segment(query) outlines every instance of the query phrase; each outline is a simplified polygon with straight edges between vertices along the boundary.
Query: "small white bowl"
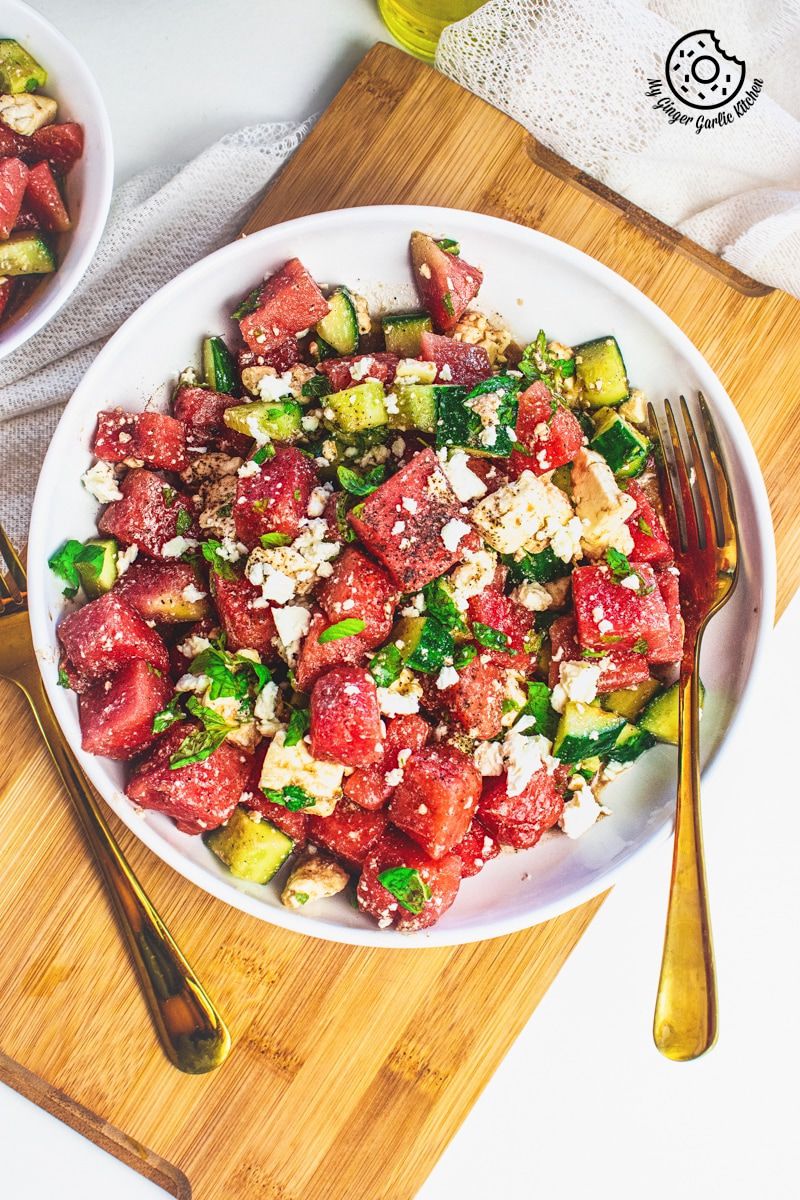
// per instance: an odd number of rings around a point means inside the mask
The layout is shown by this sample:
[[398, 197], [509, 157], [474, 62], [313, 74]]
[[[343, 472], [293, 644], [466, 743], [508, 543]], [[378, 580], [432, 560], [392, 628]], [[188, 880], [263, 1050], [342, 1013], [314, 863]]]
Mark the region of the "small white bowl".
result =
[[93, 256], [104, 228], [110, 205], [113, 180], [113, 151], [110, 124], [100, 91], [84, 61], [66, 38], [49, 22], [20, 0], [0, 0], [0, 36], [15, 38], [48, 71], [48, 83], [42, 92], [58, 101], [57, 122], [74, 121], [83, 126], [85, 138], [84, 153], [66, 178], [66, 204], [74, 225], [71, 232], [58, 236], [57, 248], [59, 261], [58, 269], [38, 285], [30, 300], [0, 328], [0, 359], [9, 355], [42, 328], [65, 303], [83, 276]]
[[541, 326], [569, 345], [609, 332], [619, 339], [632, 380], [654, 401], [702, 390], [713, 409], [732, 477], [741, 536], [741, 573], [735, 594], [711, 624], [703, 643], [701, 669], [707, 692], [702, 724], [701, 761], [706, 773], [746, 711], [762, 650], [772, 626], [775, 598], [775, 550], [768, 502], [758, 463], [739, 415], [718, 378], [683, 332], [649, 299], [613, 271], [579, 251], [539, 232], [482, 214], [416, 206], [376, 206], [321, 213], [278, 224], [226, 246], [189, 268], [147, 300], [114, 334], [92, 364], [67, 405], [45, 459], [33, 506], [28, 557], [31, 628], [43, 679], [60, 726], [87, 775], [117, 816], [166, 863], [214, 896], [257, 917], [296, 932], [335, 941], [392, 948], [457, 945], [517, 931], [570, 909], [609, 887], [628, 863], [671, 832], [674, 808], [676, 756], [673, 747], [657, 746], [610, 787], [604, 797], [614, 813], [575, 842], [553, 832], [531, 850], [499, 856], [476, 877], [465, 880], [454, 905], [433, 929], [411, 934], [379, 929], [341, 895], [298, 912], [282, 907], [275, 883], [265, 887], [236, 880], [199, 838], [180, 833], [165, 814], [137, 811], [124, 795], [126, 765], [82, 752], [75, 694], [58, 686], [56, 625], [65, 608], [58, 581], [47, 568], [47, 557], [67, 539], [95, 535], [98, 505], [79, 483], [80, 474], [93, 460], [90, 448], [98, 411], [115, 403], [136, 411], [149, 401], [167, 400], [171, 382], [188, 363], [197, 361], [203, 335], [235, 333], [229, 312], [259, 279], [296, 254], [319, 281], [345, 283], [369, 299], [373, 312], [411, 308], [415, 302], [408, 258], [408, 236], [413, 229], [428, 230], [460, 240], [466, 260], [484, 269], [480, 307], [503, 315], [517, 341], [529, 341]]

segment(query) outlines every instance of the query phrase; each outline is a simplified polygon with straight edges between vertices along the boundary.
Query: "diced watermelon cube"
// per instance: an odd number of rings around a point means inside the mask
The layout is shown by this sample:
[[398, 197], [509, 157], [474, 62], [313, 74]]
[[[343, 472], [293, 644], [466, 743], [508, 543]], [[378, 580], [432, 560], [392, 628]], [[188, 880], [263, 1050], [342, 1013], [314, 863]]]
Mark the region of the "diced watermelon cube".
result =
[[410, 241], [410, 249], [415, 281], [425, 308], [430, 314], [437, 331], [447, 332], [455, 327], [470, 302], [477, 294], [483, 279], [482, 271], [470, 265], [459, 257], [442, 250], [433, 238], [421, 232], [413, 232]]
[[398, 355], [387, 352], [377, 352], [373, 354], [365, 354], [326, 359], [319, 363], [318, 370], [328, 377], [333, 391], [337, 392], [366, 380], [375, 380], [389, 386], [394, 379], [397, 364], [399, 360]]
[[227, 641], [227, 648], [234, 651], [246, 648], [257, 650], [264, 658], [274, 658], [277, 653], [272, 641], [276, 636], [276, 629], [271, 607], [261, 605], [261, 591], [245, 577], [234, 577], [227, 579], [212, 571], [210, 578], [211, 591]]
[[271, 350], [255, 354], [251, 349], [241, 349], [238, 353], [238, 363], [240, 372], [246, 368], [254, 366], [270, 366], [280, 375], [286, 372], [301, 359], [301, 350], [297, 338], [291, 337], [280, 343]]
[[478, 810], [478, 819], [501, 844], [510, 845], [517, 849], [529, 848], [537, 843], [544, 832], [555, 825], [563, 811], [565, 771], [558, 769], [551, 775], [544, 765], [536, 772], [520, 795], [509, 796], [507, 790], [507, 774], [486, 779]]
[[404, 714], [386, 722], [383, 759], [377, 765], [355, 770], [343, 780], [343, 791], [347, 797], [364, 809], [373, 810], [383, 808], [397, 784], [390, 780], [400, 764], [400, 755], [402, 751], [404, 762], [409, 757], [409, 753], [422, 748], [427, 743], [432, 729], [424, 718], [416, 714]]
[[642, 488], [635, 480], [630, 480], [626, 488], [627, 492], [636, 502], [637, 508], [626, 523], [633, 539], [634, 547], [631, 557], [638, 561], [656, 564], [665, 564], [673, 561], [674, 554], [661, 519]]
[[349, 514], [348, 520], [368, 549], [385, 565], [396, 582], [406, 591], [416, 590], [445, 572], [463, 557], [463, 550], [473, 544], [465, 534], [451, 550], [442, 534], [451, 521], [463, 522], [459, 503], [433, 450], [429, 448], [419, 454], [367, 497], [359, 515]]
[[651, 663], [672, 663], [680, 661], [683, 653], [685, 626], [681, 613], [678, 577], [668, 570], [659, 571], [657, 578], [658, 587], [666, 607], [669, 621], [669, 632], [651, 645], [648, 656]]
[[13, 292], [14, 278], [5, 278], [0, 284], [0, 319], [2, 317], [9, 304]]
[[669, 616], [652, 567], [645, 563], [631, 563], [632, 571], [640, 576], [646, 594], [640, 594], [616, 581], [607, 565], [601, 564], [577, 567], [572, 574], [572, 590], [579, 642], [584, 649], [604, 650], [611, 646], [631, 647], [643, 639], [651, 649], [658, 645], [669, 631]]
[[350, 867], [360, 867], [371, 848], [383, 834], [388, 819], [384, 812], [370, 812], [345, 799], [341, 799], [330, 816], [322, 817], [311, 815], [308, 819], [308, 840], [333, 854]]
[[78, 124], [71, 122], [48, 125], [35, 131], [29, 138], [24, 152], [27, 161], [37, 162], [46, 159], [59, 173], [66, 174], [82, 156], [84, 145], [84, 137], [83, 128]]
[[486, 457], [470, 456], [468, 460], [468, 468], [481, 479], [487, 488], [487, 494], [491, 494], [509, 482], [508, 459], [494, 459]]
[[41, 224], [38, 218], [27, 206], [23, 199], [23, 203], [14, 226], [14, 232], [37, 231], [41, 229]]
[[218, 827], [232, 815], [246, 786], [253, 757], [226, 741], [205, 760], [174, 769], [169, 766], [170, 757], [177, 752], [184, 739], [199, 728], [194, 722], [181, 722], [169, 728], [143, 761], [136, 767], [126, 789], [127, 796], [140, 807], [165, 812], [183, 833], [198, 834]]
[[572, 461], [582, 446], [584, 435], [578, 420], [566, 406], [558, 402], [544, 383], [537, 380], [520, 396], [516, 430], [517, 440], [530, 451], [527, 455], [514, 450], [510, 459], [510, 472], [516, 478], [526, 469], [540, 475]]
[[354, 767], [366, 767], [383, 759], [383, 747], [379, 705], [376, 686], [372, 675], [362, 668], [351, 666], [339, 666], [330, 670], [315, 682], [311, 696], [310, 709], [310, 730], [312, 754], [315, 758], [333, 760]]
[[110, 411], [101, 411], [97, 418], [97, 425], [92, 447], [94, 455], [99, 459], [109, 462], [120, 462], [129, 457], [133, 457], [133, 437], [136, 429], [137, 415], [118, 408]]
[[491, 587], [468, 600], [468, 613], [470, 622], [478, 622], [505, 635], [507, 640], [507, 649], [493, 652], [496, 663], [527, 673], [531, 665], [531, 654], [525, 651], [525, 645], [534, 630], [535, 618], [533, 614], [497, 588]]
[[481, 777], [470, 758], [454, 746], [442, 743], [424, 747], [411, 755], [404, 769], [404, 776], [394, 793], [390, 805], [391, 820], [419, 844], [433, 859], [439, 859], [463, 838], [474, 814], [481, 790]]
[[[605, 693], [623, 688], [633, 687], [649, 677], [648, 661], [646, 655], [620, 645], [609, 645], [602, 649], [601, 670], [598, 682], [598, 693]], [[576, 623], [572, 616], [564, 616], [556, 619], [550, 627], [551, 657], [548, 682], [552, 689], [559, 681], [560, 662], [578, 661], [584, 658], [578, 641]], [[595, 662], [599, 660], [590, 658], [584, 661]], [[592, 655], [601, 652], [592, 650]]]
[[279, 532], [294, 538], [299, 534], [302, 522], [306, 517], [310, 495], [318, 481], [317, 472], [312, 461], [293, 446], [283, 446], [254, 474], [238, 479], [234, 509], [234, 515], [237, 537], [250, 548], [258, 545], [260, 536], [270, 532]]
[[460, 858], [462, 865], [462, 878], [474, 876], [482, 870], [486, 863], [498, 855], [501, 847], [484, 826], [474, 817], [463, 839], [453, 847], [452, 853]]
[[173, 416], [186, 425], [187, 445], [197, 450], [219, 449], [232, 454], [246, 455], [251, 444], [250, 439], [229, 429], [224, 423], [223, 416], [225, 409], [240, 402], [226, 393], [218, 393], [205, 388], [182, 386], [177, 390], [173, 403]]
[[152, 725], [155, 714], [165, 707], [172, 690], [168, 678], [141, 659], [135, 659], [121, 668], [108, 682], [98, 682], [79, 697], [78, 706], [83, 749], [90, 753], [116, 759], [127, 759], [148, 747], [154, 740]]
[[459, 683], [438, 692], [438, 700], [459, 724], [473, 736], [480, 738], [492, 738], [500, 732], [502, 725], [502, 707], [505, 690], [505, 671], [494, 655], [477, 646], [478, 652], [473, 660], [465, 667], [459, 670]]
[[87, 678], [98, 678], [110, 674], [134, 659], [140, 659], [165, 673], [169, 666], [168, 652], [160, 636], [146, 624], [132, 606], [112, 591], [65, 616], [58, 627], [57, 634], [66, 656], [79, 674]]
[[366, 626], [360, 635], [366, 644], [373, 647], [386, 640], [390, 632], [400, 593], [387, 572], [354, 547], [348, 547], [336, 562], [331, 576], [323, 582], [317, 597], [320, 605], [332, 624], [348, 618], [360, 618]]
[[492, 374], [492, 369], [488, 354], [482, 346], [462, 342], [450, 337], [424, 332], [421, 338], [420, 359], [437, 364], [437, 380], [444, 384], [453, 384], [471, 389]]
[[316, 324], [329, 312], [330, 307], [317, 285], [299, 259], [292, 258], [267, 280], [259, 293], [257, 309], [240, 320], [240, 330], [247, 345], [255, 354], [263, 354], [275, 348], [288, 338]]
[[181, 471], [189, 464], [186, 449], [186, 427], [183, 422], [169, 415], [152, 411], [142, 411], [137, 416], [134, 438], [134, 457], [142, 460], [149, 466], [168, 470]]
[[115, 595], [122, 596], [144, 619], [164, 623], [175, 623], [199, 620], [211, 614], [207, 596], [207, 586], [197, 573], [193, 565], [177, 560], [164, 562], [138, 557], [118, 580], [113, 589]]
[[[111, 502], [103, 512], [98, 522], [99, 529], [126, 545], [136, 544], [153, 558], [169, 560], [173, 556], [164, 553], [164, 548], [178, 536], [197, 537], [198, 531], [193, 508], [189, 498], [169, 487], [161, 477], [144, 468], [129, 470], [119, 486], [124, 499]], [[177, 530], [180, 521], [181, 535]]]
[[[390, 828], [371, 849], [364, 863], [357, 890], [359, 908], [374, 918], [382, 928], [393, 926], [399, 930], [413, 931], [431, 927], [450, 908], [457, 895], [461, 879], [461, 861], [456, 854], [445, 854], [437, 861], [433, 860], [410, 839], [400, 832]], [[418, 871], [423, 883], [430, 889], [431, 895], [418, 914], [410, 912], [379, 881], [379, 876], [389, 869], [403, 867]]]
[[18, 134], [0, 120], [0, 158], [14, 157], [23, 155], [30, 140], [27, 135]]
[[268, 799], [260, 789], [260, 778], [264, 759], [269, 745], [268, 741], [263, 741], [257, 748], [253, 756], [253, 760], [245, 791], [240, 802], [249, 809], [259, 812], [263, 817], [293, 840], [297, 847], [305, 843], [307, 835], [308, 815], [302, 810], [293, 811]]
[[361, 665], [370, 649], [361, 635], [351, 635], [320, 644], [318, 640], [319, 634], [332, 623], [322, 611], [318, 610], [312, 614], [309, 631], [302, 641], [295, 669], [298, 688], [302, 691], [309, 691], [322, 673], [330, 668], [345, 665]]
[[14, 228], [20, 211], [29, 173], [28, 168], [20, 159], [13, 157], [0, 159], [0, 241], [7, 239]]
[[53, 232], [67, 232], [71, 227], [71, 221], [49, 163], [43, 161], [30, 168], [26, 183], [24, 201], [27, 209], [35, 215], [41, 228]]

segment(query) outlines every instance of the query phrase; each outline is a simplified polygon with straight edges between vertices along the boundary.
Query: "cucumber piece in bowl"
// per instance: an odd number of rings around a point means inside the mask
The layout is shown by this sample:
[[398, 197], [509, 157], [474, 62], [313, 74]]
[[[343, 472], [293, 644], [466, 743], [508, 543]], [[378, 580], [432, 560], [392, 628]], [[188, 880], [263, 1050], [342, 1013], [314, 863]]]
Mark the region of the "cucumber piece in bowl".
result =
[[350, 355], [357, 349], [359, 338], [358, 318], [354, 300], [347, 288], [341, 287], [336, 290], [329, 299], [330, 311], [315, 327], [317, 335], [339, 355]]
[[8, 38], [0, 38], [0, 92], [13, 95], [28, 92], [33, 92], [47, 83], [47, 72], [16, 40]]
[[236, 384], [236, 371], [234, 361], [227, 347], [221, 338], [215, 336], [204, 339], [202, 351], [203, 370], [206, 384], [215, 392], [231, 394]]
[[0, 245], [0, 276], [13, 276], [31, 274], [45, 274], [53, 272], [57, 266], [54, 252], [42, 238], [23, 233], [12, 236]]
[[629, 388], [626, 367], [616, 340], [613, 336], [604, 336], [574, 347], [575, 374], [583, 387], [584, 397], [588, 406], [594, 408], [619, 404], [629, 396]]

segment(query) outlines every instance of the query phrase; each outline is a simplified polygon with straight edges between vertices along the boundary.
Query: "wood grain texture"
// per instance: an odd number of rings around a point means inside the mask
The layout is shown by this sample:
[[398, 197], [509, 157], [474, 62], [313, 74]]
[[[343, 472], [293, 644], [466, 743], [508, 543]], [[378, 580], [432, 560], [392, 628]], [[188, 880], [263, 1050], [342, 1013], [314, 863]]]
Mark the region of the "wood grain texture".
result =
[[[588, 924], [603, 898], [527, 932], [471, 947], [402, 952], [350, 948], [304, 939], [227, 908], [173, 874], [112, 817], [112, 824], [143, 883], [231, 1025], [235, 1048], [227, 1065], [210, 1077], [185, 1077], [169, 1066], [158, 1048], [107, 901], [21, 697], [2, 686], [0, 784], [0, 872], [4, 935], [0, 969], [0, 1076], [184, 1200], [411, 1200]], [[781, 486], [799, 460], [798, 425], [789, 390], [800, 375], [800, 305], [780, 292], [750, 297], [732, 287], [722, 266], [710, 272], [671, 239], [644, 232], [580, 182], [558, 177], [537, 163], [538, 150], [519, 126], [401, 52], [380, 45], [372, 50], [265, 197], [247, 230], [315, 210], [377, 202], [433, 203], [484, 211], [535, 226], [591, 253], [641, 287], [685, 329], [719, 373], [742, 413], [765, 470], [778, 533], [781, 607], [796, 588], [800, 571], [798, 504], [793, 489]]]

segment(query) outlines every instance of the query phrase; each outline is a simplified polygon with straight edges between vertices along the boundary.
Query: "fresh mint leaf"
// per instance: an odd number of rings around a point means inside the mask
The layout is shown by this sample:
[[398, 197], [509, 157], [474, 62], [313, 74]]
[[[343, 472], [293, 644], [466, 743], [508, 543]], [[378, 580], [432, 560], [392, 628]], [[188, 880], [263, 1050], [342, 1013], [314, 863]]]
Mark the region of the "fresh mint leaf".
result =
[[450, 317], [454, 317], [455, 311], [452, 299], [451, 293], [448, 291], [443, 294], [442, 301], [444, 307], [447, 313]]
[[175, 723], [186, 719], [186, 714], [181, 707], [182, 695], [174, 695], [165, 708], [156, 713], [153, 719], [152, 728], [152, 733], [161, 733]]
[[520, 715], [528, 715], [534, 718], [535, 723], [530, 733], [542, 735], [551, 740], [553, 739], [559, 718], [557, 713], [551, 708], [551, 690], [546, 684], [540, 681], [534, 681], [527, 684], [528, 697]]
[[637, 526], [639, 530], [647, 536], [651, 537], [655, 537], [652, 528], [644, 518], [640, 516], [637, 519]]
[[431, 890], [417, 869], [401, 866], [385, 870], [378, 875], [378, 882], [397, 899], [400, 904], [408, 911], [414, 914], [420, 913], [432, 895]]
[[183, 508], [178, 511], [176, 522], [176, 532], [178, 536], [183, 536], [188, 532], [192, 524], [192, 514], [187, 510]]
[[269, 800], [284, 807], [290, 811], [297, 811], [312, 807], [317, 803], [316, 799], [298, 786], [289, 785], [281, 789], [265, 789], [264, 794]]
[[305, 736], [310, 726], [310, 714], [308, 709], [294, 709], [292, 711], [285, 735], [284, 742], [284, 746], [289, 748], [295, 745]]
[[345, 466], [338, 466], [337, 471], [337, 477], [342, 488], [350, 494], [362, 497], [368, 496], [378, 488], [385, 478], [385, 467], [381, 465], [375, 467], [362, 477], [353, 470]]
[[304, 383], [301, 388], [301, 396], [308, 398], [319, 398], [329, 394], [332, 390], [331, 384], [326, 375], [318, 373]]
[[261, 466], [267, 459], [274, 457], [275, 453], [274, 446], [269, 442], [257, 448], [250, 459]]
[[480, 644], [490, 649], [515, 653], [509, 648], [507, 635], [501, 631], [493, 628], [478, 621], [474, 621], [472, 627], [473, 637]]
[[71, 685], [68, 673], [63, 666], [59, 666], [57, 680], [58, 686], [67, 689], [71, 689]]
[[195, 696], [190, 696], [186, 703], [186, 709], [202, 723], [202, 727], [194, 730], [183, 740], [169, 760], [170, 769], [174, 770], [206, 760], [219, 748], [233, 727], [212, 710], [204, 707]]
[[425, 601], [425, 612], [434, 617], [450, 632], [467, 632], [467, 626], [454, 600], [452, 589], [447, 581], [442, 578], [437, 578], [429, 583], [421, 590]]
[[643, 638], [639, 638], [634, 644], [632, 648], [635, 653], [646, 655], [649, 651], [649, 646], [647, 640]]
[[325, 644], [342, 638], [359, 634], [365, 629], [365, 622], [359, 618], [347, 618], [341, 621], [329, 626], [319, 634], [317, 640], [318, 644]]
[[278, 532], [270, 532], [260, 536], [261, 545], [265, 548], [277, 546], [285, 546], [291, 544], [292, 540], [291, 536], [287, 534]]
[[436, 239], [436, 244], [441, 249], [447, 253], [456, 256], [460, 254], [460, 243], [456, 240], [445, 237], [446, 238]]
[[104, 557], [104, 550], [102, 546], [82, 543], [71, 538], [48, 559], [48, 565], [55, 575], [68, 585], [62, 589], [64, 596], [71, 598], [75, 596], [81, 584], [81, 580], [77, 568], [77, 564], [88, 565], [94, 573], [99, 573], [102, 568]]
[[260, 285], [255, 288], [245, 297], [231, 314], [231, 318], [235, 320], [240, 320], [246, 316], [256, 311], [259, 308], [262, 285]]
[[202, 556], [211, 566], [214, 572], [224, 579], [229, 580], [235, 578], [235, 572], [230, 562], [220, 555], [221, 543], [218, 539], [209, 539], [201, 545]]
[[456, 645], [453, 657], [453, 666], [458, 671], [462, 670], [472, 662], [477, 654], [477, 650], [475, 646], [467, 643], [461, 643]]
[[377, 687], [390, 687], [398, 678], [402, 670], [403, 661], [397, 646], [393, 643], [389, 643], [377, 652], [370, 661], [369, 668]]
[[170, 508], [174, 505], [177, 494], [176, 490], [172, 487], [166, 484], [162, 489], [162, 497], [167, 508]]

